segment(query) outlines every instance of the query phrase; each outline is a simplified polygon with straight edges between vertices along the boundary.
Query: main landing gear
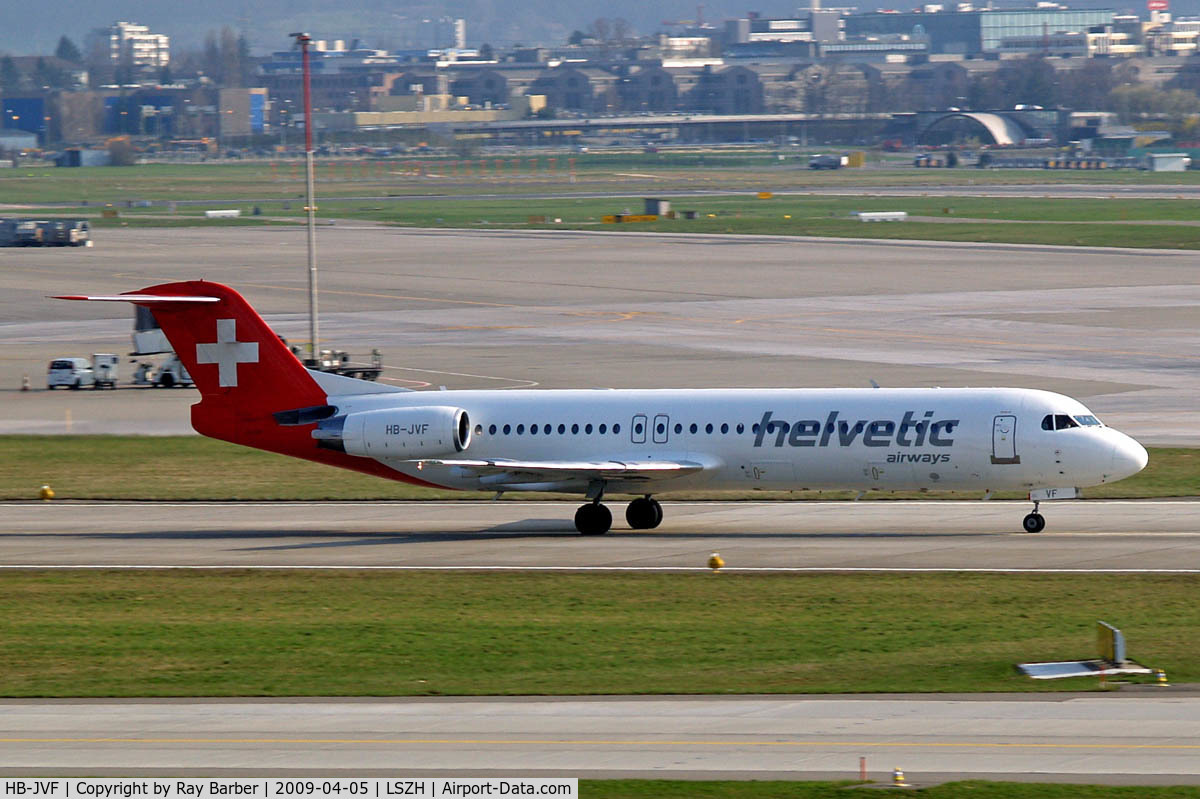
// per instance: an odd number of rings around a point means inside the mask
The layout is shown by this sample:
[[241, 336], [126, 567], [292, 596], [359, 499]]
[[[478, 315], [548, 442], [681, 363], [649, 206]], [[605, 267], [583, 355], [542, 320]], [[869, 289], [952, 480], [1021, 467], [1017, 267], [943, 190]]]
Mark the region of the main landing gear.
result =
[[654, 529], [663, 521], [663, 511], [659, 502], [648, 495], [631, 501], [626, 510], [626, 519], [631, 529]]
[[1038, 511], [1039, 501], [1034, 500], [1034, 510], [1023, 518], [1023, 527], [1026, 532], [1031, 533], [1038, 533], [1045, 529], [1045, 519]]
[[[579, 507], [574, 518], [576, 528], [582, 535], [601, 535], [608, 532], [612, 523], [612, 514], [606, 506], [600, 503], [600, 496], [592, 501]], [[626, 521], [632, 529], [654, 529], [663, 521], [663, 511], [660, 503], [648, 495], [631, 501], [626, 510]]]
[[583, 535], [601, 535], [607, 533], [611, 527], [612, 521], [612, 515], [608, 507], [596, 501], [580, 506], [576, 512], [574, 520], [577, 530]]

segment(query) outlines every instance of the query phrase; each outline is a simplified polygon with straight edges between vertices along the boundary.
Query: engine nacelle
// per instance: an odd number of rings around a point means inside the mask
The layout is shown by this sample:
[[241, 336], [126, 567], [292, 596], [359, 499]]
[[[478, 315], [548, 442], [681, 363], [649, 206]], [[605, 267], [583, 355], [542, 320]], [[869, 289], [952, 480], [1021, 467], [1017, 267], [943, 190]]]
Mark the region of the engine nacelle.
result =
[[447, 457], [466, 450], [470, 443], [472, 431], [468, 414], [464, 409], [441, 406], [428, 406], [356, 412], [320, 422], [312, 434], [322, 446], [342, 450], [348, 454], [367, 457], [412, 459]]

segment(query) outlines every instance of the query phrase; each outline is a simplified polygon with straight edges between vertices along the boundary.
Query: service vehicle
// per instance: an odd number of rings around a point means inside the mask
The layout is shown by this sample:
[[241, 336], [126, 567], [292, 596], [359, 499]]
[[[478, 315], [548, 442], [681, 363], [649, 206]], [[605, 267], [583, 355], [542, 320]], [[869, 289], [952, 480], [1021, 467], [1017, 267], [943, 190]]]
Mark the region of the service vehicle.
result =
[[843, 156], [827, 154], [819, 154], [811, 157], [808, 165], [809, 169], [817, 170], [824, 169], [835, 170], [845, 166], [845, 160]]
[[155, 388], [190, 387], [194, 385], [194, 381], [183, 363], [175, 353], [171, 352], [157, 369], [153, 373], [150, 381]]
[[92, 368], [94, 380], [94, 388], [98, 389], [103, 388], [115, 389], [118, 379], [120, 359], [118, 355], [109, 353], [94, 353], [92, 357]]
[[59, 387], [77, 389], [94, 386], [95, 378], [91, 363], [85, 358], [71, 357], [53, 359], [49, 364], [47, 376], [47, 388], [52, 390]]

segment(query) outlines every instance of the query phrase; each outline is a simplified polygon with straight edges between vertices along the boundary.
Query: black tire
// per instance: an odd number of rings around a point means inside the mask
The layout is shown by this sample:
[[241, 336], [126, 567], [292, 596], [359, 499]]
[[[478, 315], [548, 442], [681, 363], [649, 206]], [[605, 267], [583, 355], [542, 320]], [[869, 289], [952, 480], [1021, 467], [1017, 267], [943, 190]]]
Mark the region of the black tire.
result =
[[575, 515], [575, 526], [582, 535], [602, 535], [608, 532], [611, 527], [612, 519], [611, 511], [604, 505], [592, 503], [580, 506]]
[[78, 379], [70, 386], [71, 390], [79, 390], [81, 387], [81, 383]]
[[1023, 527], [1026, 532], [1031, 533], [1040, 533], [1045, 527], [1045, 519], [1040, 513], [1029, 513], [1023, 520]]
[[161, 376], [158, 383], [164, 388], [173, 388], [175, 385], [175, 380], [173, 374], [168, 373]]
[[626, 511], [626, 521], [632, 529], [654, 529], [660, 524], [663, 518], [663, 512], [660, 504], [652, 498], [644, 497], [630, 501]]

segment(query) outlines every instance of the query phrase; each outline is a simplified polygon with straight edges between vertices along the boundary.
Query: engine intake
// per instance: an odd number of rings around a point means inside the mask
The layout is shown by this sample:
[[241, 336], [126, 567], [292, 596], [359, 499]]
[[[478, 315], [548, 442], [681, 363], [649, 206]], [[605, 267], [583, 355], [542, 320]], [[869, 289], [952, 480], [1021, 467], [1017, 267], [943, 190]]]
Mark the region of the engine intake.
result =
[[350, 455], [379, 458], [383, 457], [409, 459], [446, 457], [466, 450], [470, 443], [472, 432], [468, 414], [464, 409], [442, 406], [430, 406], [357, 412], [319, 422], [311, 434], [321, 447], [343, 451]]

